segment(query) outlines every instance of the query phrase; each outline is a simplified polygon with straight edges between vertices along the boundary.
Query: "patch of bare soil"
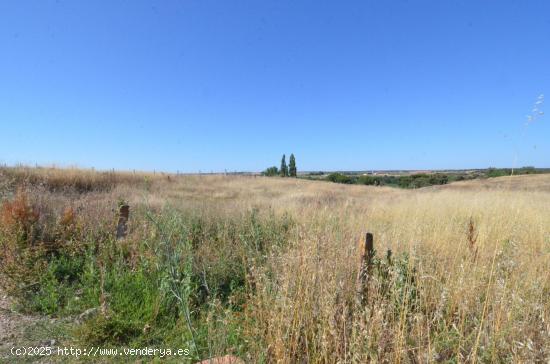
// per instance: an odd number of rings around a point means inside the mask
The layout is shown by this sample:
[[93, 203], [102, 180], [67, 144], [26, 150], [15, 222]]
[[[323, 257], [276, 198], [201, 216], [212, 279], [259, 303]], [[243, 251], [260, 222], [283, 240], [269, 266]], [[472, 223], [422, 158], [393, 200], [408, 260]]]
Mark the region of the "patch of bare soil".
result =
[[0, 363], [49, 363], [54, 362], [55, 358], [51, 357], [22, 355], [17, 356], [13, 354], [17, 348], [55, 346], [59, 345], [60, 337], [63, 337], [63, 332], [57, 320], [35, 315], [24, 315], [13, 310], [13, 302], [4, 292], [0, 290]]

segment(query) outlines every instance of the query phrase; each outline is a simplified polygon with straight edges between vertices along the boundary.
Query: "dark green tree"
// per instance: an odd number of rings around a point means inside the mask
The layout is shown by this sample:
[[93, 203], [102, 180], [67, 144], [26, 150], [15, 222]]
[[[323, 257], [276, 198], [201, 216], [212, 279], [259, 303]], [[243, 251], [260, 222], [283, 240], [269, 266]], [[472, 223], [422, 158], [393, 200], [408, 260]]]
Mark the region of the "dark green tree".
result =
[[283, 154], [281, 162], [280, 173], [281, 177], [285, 177], [288, 176], [288, 167], [286, 163], [285, 158], [286, 156]]
[[298, 176], [297, 175], [297, 171], [295, 157], [292, 153], [289, 158], [289, 176], [294, 177]]
[[277, 167], [275, 166], [267, 168], [264, 172], [263, 170], [262, 174], [265, 176], [275, 176], [279, 174], [279, 171]]

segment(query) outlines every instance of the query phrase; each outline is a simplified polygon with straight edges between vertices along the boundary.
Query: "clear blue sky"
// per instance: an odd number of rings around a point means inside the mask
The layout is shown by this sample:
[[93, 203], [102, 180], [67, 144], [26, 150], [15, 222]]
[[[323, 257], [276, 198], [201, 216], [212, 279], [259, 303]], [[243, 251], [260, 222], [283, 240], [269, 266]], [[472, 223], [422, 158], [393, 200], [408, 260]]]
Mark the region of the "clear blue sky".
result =
[[84, 167], [178, 171], [260, 170], [279, 163], [281, 155], [294, 153], [301, 170], [433, 169], [499, 166], [524, 165], [550, 167], [550, 118], [544, 115], [525, 127], [526, 118], [540, 94], [550, 93], [550, 1], [512, 0], [352, 1], [229, 1], [193, 0], [171, 1], [45, 1], [4, 0], [0, 4], [0, 163], [79, 165]]

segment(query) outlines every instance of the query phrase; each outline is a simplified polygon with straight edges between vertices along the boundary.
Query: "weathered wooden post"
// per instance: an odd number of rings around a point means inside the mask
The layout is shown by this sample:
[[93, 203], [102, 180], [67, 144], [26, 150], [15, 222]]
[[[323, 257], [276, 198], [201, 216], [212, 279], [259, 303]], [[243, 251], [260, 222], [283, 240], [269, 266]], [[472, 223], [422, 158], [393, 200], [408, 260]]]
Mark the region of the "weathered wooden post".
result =
[[373, 234], [367, 232], [364, 241], [361, 239], [359, 246], [359, 265], [358, 274], [356, 282], [356, 289], [357, 303], [362, 306], [366, 303], [368, 296], [368, 283], [369, 277], [371, 273], [372, 267], [372, 262], [374, 257], [374, 253]]
[[130, 208], [128, 204], [123, 204], [120, 206], [119, 213], [119, 217], [117, 229], [117, 237], [116, 235], [117, 240], [125, 237], [127, 233], [127, 223], [129, 219], [129, 208]]

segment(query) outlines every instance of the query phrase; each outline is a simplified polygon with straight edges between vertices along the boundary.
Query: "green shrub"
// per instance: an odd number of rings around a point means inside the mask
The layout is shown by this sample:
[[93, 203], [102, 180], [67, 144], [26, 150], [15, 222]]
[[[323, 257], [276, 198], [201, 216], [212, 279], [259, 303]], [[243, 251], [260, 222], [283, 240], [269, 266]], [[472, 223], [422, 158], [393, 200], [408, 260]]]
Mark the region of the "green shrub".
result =
[[332, 182], [339, 183], [349, 184], [353, 183], [353, 179], [350, 177], [340, 173], [330, 173], [326, 178], [327, 180]]
[[[506, 176], [508, 176], [512, 174], [512, 170], [507, 168], [488, 168], [486, 172], [486, 176], [490, 178]], [[517, 170], [513, 173], [520, 174], [518, 170]]]
[[31, 311], [38, 312], [49, 315], [57, 315], [63, 313], [75, 313], [75, 309], [66, 308], [70, 301], [76, 297], [75, 292], [83, 271], [84, 257], [80, 256], [71, 257], [66, 255], [59, 255], [61, 256], [51, 258], [47, 264], [46, 271], [40, 274], [39, 280], [35, 286], [35, 289], [30, 289], [24, 293], [25, 300], [21, 300], [20, 303], [25, 311]]
[[265, 176], [275, 176], [279, 175], [279, 171], [277, 167], [276, 166], [272, 166], [263, 171], [262, 174]]
[[357, 181], [358, 184], [369, 185], [380, 185], [381, 183], [380, 179], [378, 177], [370, 176], [366, 175], [368, 176], [363, 175], [358, 178]]
[[373, 260], [375, 280], [378, 284], [379, 293], [379, 297], [394, 309], [390, 311], [397, 315], [402, 312], [405, 306], [407, 312], [412, 313], [416, 311], [419, 307], [419, 302], [417, 282], [415, 262], [412, 261], [408, 254], [404, 253], [397, 256], [392, 256], [391, 251], [388, 251], [385, 259], [376, 258]]
[[[254, 294], [253, 272], [255, 268], [262, 266], [273, 251], [285, 247], [293, 222], [288, 215], [277, 216], [272, 213], [263, 214], [255, 209], [241, 216], [228, 217], [196, 215], [167, 208], [159, 212], [145, 211], [135, 212], [134, 219], [147, 227], [144, 233], [134, 236], [130, 235], [123, 241], [114, 240], [113, 234], [106, 234], [101, 241], [86, 241], [85, 236], [72, 211], [52, 219], [56, 225], [49, 229], [55, 244], [44, 245], [36, 244], [37, 233], [43, 229], [29, 202], [21, 197], [6, 208], [8, 219], [3, 223], [0, 237], [3, 243], [16, 242], [9, 245], [11, 254], [2, 256], [3, 263], [15, 262], [11, 266], [19, 273], [11, 278], [13, 292], [17, 292], [23, 310], [55, 316], [77, 315], [89, 309], [96, 314], [84, 320], [76, 331], [78, 340], [85, 345], [163, 345], [171, 341], [189, 347], [195, 359], [209, 355], [213, 348], [221, 353], [228, 348], [237, 348], [244, 353], [246, 344], [242, 336], [240, 316], [249, 297]], [[214, 335], [223, 325], [215, 320], [222, 318], [229, 324], [224, 326], [224, 335]], [[28, 280], [16, 281], [25, 275]], [[9, 272], [3, 264], [3, 273]]]

